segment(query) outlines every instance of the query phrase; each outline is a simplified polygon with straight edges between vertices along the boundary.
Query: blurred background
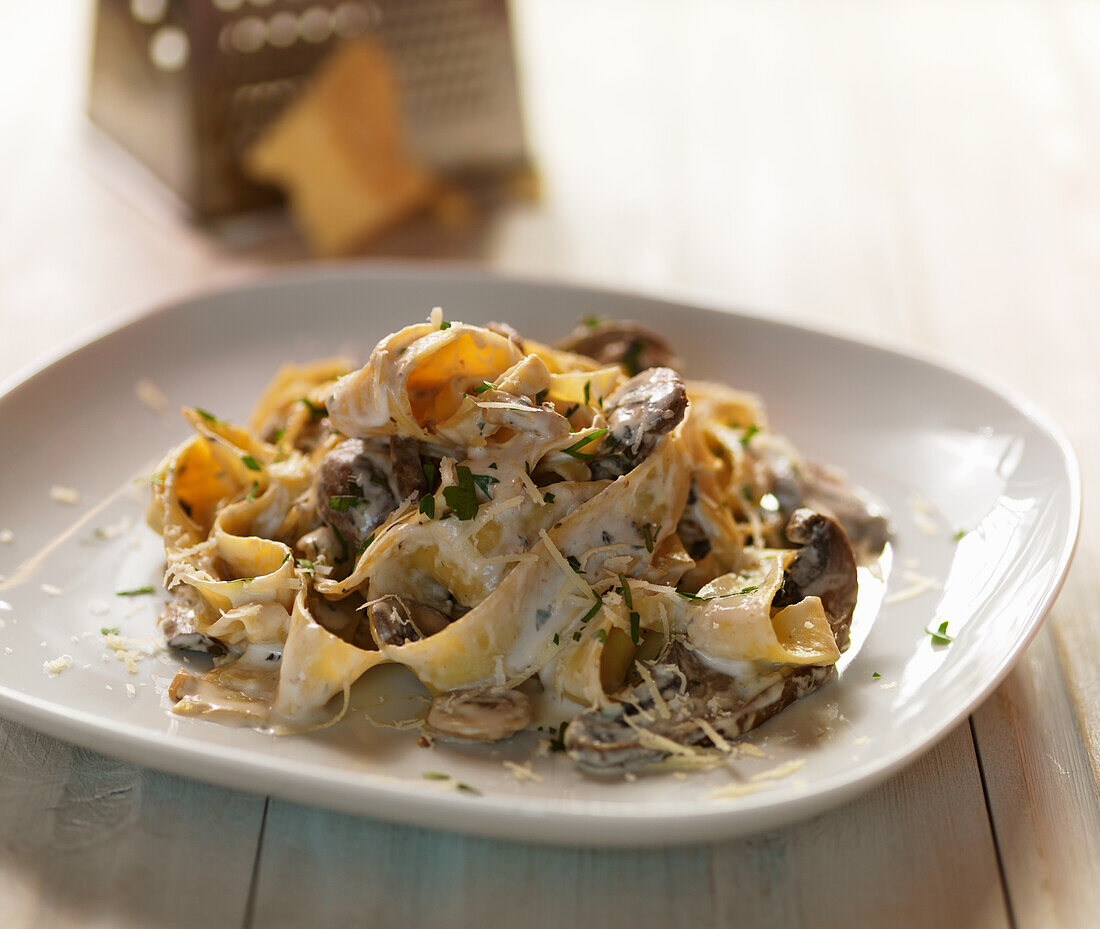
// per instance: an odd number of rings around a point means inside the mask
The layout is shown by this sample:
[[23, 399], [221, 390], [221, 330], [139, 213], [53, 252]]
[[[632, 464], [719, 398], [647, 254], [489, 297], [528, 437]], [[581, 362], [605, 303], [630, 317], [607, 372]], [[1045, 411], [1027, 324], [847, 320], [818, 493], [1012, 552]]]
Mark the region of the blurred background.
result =
[[669, 292], [690, 290], [724, 303], [956, 348], [981, 341], [989, 308], [1005, 319], [1034, 319], [1048, 301], [1094, 301], [1100, 243], [1100, 10], [1091, 2], [737, 2], [733, 0], [316, 0], [0, 0], [4, 16], [0, 117], [0, 316], [5, 326], [30, 327], [13, 346], [0, 340], [0, 368], [8, 371], [93, 322], [190, 290], [324, 257], [391, 256], [459, 259], [501, 269]]

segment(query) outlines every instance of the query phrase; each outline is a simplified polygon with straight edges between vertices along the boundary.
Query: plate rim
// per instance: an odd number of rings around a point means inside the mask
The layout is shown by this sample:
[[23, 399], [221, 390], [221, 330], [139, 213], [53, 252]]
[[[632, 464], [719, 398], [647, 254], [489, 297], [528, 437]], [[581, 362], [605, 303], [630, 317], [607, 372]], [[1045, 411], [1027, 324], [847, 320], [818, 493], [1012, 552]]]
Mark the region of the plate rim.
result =
[[[641, 804], [571, 798], [530, 798], [519, 804], [513, 795], [470, 797], [393, 788], [380, 778], [369, 785], [373, 798], [346, 796], [354, 771], [282, 757], [277, 768], [266, 768], [254, 749], [194, 742], [120, 721], [107, 721], [77, 708], [58, 713], [50, 702], [0, 684], [0, 708], [6, 718], [88, 748], [195, 779], [316, 804], [319, 796], [308, 789], [337, 782], [341, 791], [318, 805], [357, 814], [463, 833], [578, 847], [689, 844], [758, 831], [803, 817], [806, 806], [822, 811], [874, 787], [935, 746], [998, 687], [1041, 629], [1066, 580], [1080, 536], [1082, 487], [1079, 461], [1068, 438], [1053, 417], [1011, 385], [934, 350], [905, 344], [904, 340], [859, 332], [816, 320], [807, 323], [751, 309], [733, 308], [718, 301], [717, 295], [694, 288], [673, 288], [651, 291], [520, 274], [459, 263], [367, 260], [351, 262], [321, 262], [305, 267], [264, 272], [191, 290], [151, 303], [137, 303], [115, 315], [89, 325], [0, 381], [0, 403], [24, 388], [65, 359], [130, 328], [199, 301], [292, 285], [310, 286], [383, 277], [392, 281], [455, 280], [492, 287], [501, 283], [564, 292], [574, 297], [596, 295], [657, 302], [766, 323], [790, 333], [808, 334], [890, 354], [964, 379], [1001, 399], [1044, 434], [1058, 451], [1069, 493], [1067, 530], [1060, 542], [1056, 573], [1015, 646], [1005, 652], [985, 686], [974, 692], [955, 714], [940, 719], [927, 733], [875, 761], [858, 777], [842, 771], [815, 782], [810, 792], [791, 784], [739, 798], [737, 806], [702, 805], [697, 800], [651, 801]], [[596, 837], [572, 832], [582, 824], [607, 824], [618, 829]], [[680, 825], [673, 836], [647, 833], [673, 821]], [[695, 837], [683, 837], [685, 824], [698, 826]], [[263, 771], [262, 785], [246, 780]], [[444, 814], [452, 823], [441, 825], [437, 817]], [[151, 744], [157, 757], [146, 757]]]

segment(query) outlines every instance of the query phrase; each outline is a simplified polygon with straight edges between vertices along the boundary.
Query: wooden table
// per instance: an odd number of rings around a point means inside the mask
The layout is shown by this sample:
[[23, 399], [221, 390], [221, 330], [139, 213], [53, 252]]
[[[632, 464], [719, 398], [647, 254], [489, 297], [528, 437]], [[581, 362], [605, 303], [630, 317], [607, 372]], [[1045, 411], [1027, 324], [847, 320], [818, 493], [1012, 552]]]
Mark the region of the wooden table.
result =
[[[517, 4], [531, 134], [546, 180], [546, 202], [500, 216], [475, 252], [489, 266], [655, 291], [692, 289], [714, 300], [931, 347], [1014, 384], [1055, 415], [1076, 445], [1088, 489], [1100, 463], [1100, 5], [1068, 2], [610, 2], [558, 4], [546, 0]], [[457, 837], [379, 823], [214, 787], [125, 764], [0, 721], [0, 924], [6, 927], [326, 926], [754, 926], [1096, 926], [1100, 920], [1100, 524], [1087, 513], [1075, 565], [1044, 630], [996, 694], [929, 754], [861, 799], [813, 820], [741, 841], [675, 850], [627, 852], [553, 850]], [[240, 225], [214, 232], [191, 225], [164, 191], [83, 121], [80, 110], [90, 3], [56, 0], [50, 4], [7, 3], [0, 61], [0, 176], [5, 180], [0, 235], [0, 378], [84, 328], [145, 304], [304, 259], [294, 234]]]

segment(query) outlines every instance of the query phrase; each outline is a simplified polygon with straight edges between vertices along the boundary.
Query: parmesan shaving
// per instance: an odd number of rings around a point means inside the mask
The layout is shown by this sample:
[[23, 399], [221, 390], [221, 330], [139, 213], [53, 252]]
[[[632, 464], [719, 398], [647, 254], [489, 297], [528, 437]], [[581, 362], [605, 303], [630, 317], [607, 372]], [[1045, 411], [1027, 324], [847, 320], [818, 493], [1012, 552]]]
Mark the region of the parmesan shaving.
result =
[[506, 760], [502, 762], [504, 768], [512, 774], [518, 782], [523, 783], [527, 781], [542, 782], [543, 779], [532, 770], [529, 763], [521, 764]]
[[731, 753], [733, 749], [732, 745], [712, 726], [710, 722], [702, 718], [697, 717], [692, 719], [707, 736], [718, 750], [727, 753]]
[[542, 506], [545, 502], [543, 493], [538, 488], [528, 474], [525, 470], [517, 472], [520, 481], [526, 491], [533, 502]]
[[59, 485], [55, 485], [50, 488], [50, 497], [57, 502], [69, 505], [74, 505], [79, 503], [80, 497], [79, 492], [73, 488]]
[[635, 666], [639, 674], [646, 685], [653, 699], [655, 707], [659, 718], [666, 719], [671, 718], [671, 713], [666, 702], [660, 693], [658, 688], [649, 670], [640, 662], [635, 662]]
[[46, 675], [51, 678], [56, 677], [64, 671], [72, 666], [73, 660], [70, 655], [65, 654], [43, 663], [43, 670]]
[[590, 599], [595, 599], [594, 592], [572, 568], [554, 544], [545, 529], [540, 529], [539, 534], [549, 554], [565, 575], [573, 587], [583, 596]]
[[734, 783], [711, 791], [707, 796], [708, 799], [713, 799], [717, 800], [726, 799], [733, 799], [758, 792], [764, 789], [764, 785], [759, 783], [749, 784], [744, 784]]
[[754, 782], [769, 781], [782, 779], [787, 777], [804, 767], [806, 763], [805, 759], [793, 759], [774, 768], [754, 774], [750, 779]]

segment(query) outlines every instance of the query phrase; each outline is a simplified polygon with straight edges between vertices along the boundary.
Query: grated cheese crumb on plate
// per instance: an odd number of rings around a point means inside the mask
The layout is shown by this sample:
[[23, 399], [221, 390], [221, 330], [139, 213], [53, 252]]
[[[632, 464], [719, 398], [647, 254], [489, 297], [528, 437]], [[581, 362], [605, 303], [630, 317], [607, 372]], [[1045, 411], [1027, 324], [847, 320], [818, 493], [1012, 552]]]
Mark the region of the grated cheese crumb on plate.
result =
[[759, 783], [749, 784], [735, 783], [711, 791], [707, 796], [708, 799], [732, 799], [754, 793], [764, 789], [764, 785]]
[[853, 744], [858, 745], [863, 745], [868, 744], [872, 741], [869, 737], [865, 736], [861, 736], [854, 739]]
[[533, 771], [530, 766], [530, 762], [522, 764], [506, 760], [502, 762], [503, 766], [514, 776], [517, 781], [521, 783], [528, 781], [542, 782], [542, 778]]
[[789, 776], [802, 768], [806, 763], [805, 759], [793, 759], [774, 768], [754, 774], [751, 779], [754, 782], [776, 780], [788, 777]]
[[79, 492], [73, 488], [59, 485], [55, 485], [50, 488], [50, 497], [57, 502], [69, 505], [73, 505], [79, 503], [80, 497]]
[[135, 394], [139, 400], [155, 412], [164, 413], [167, 409], [167, 398], [157, 385], [148, 379], [141, 379], [135, 383]]
[[131, 697], [136, 697], [137, 693], [136, 687], [130, 683], [125, 684], [128, 695]]
[[61, 589], [51, 584], [44, 583], [40, 585], [41, 592], [51, 596], [61, 596], [63, 592]]
[[0, 532], [0, 544], [10, 544], [14, 539], [14, 533], [9, 529], [2, 529]]
[[897, 687], [898, 685], [896, 681], [881, 684], [881, 689], [885, 691], [893, 689]]
[[43, 671], [47, 676], [52, 678], [56, 677], [73, 664], [73, 660], [70, 655], [65, 654], [43, 663]]

